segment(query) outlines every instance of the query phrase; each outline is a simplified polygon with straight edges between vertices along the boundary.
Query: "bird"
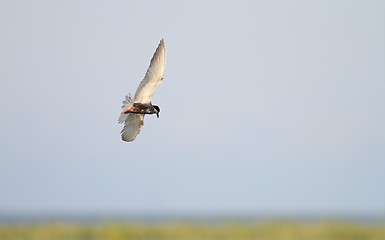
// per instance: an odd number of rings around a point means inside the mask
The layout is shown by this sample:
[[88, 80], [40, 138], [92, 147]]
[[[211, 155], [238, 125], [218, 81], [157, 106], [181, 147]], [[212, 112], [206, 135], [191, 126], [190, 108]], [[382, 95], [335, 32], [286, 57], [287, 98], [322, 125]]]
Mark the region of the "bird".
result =
[[163, 81], [166, 62], [166, 50], [164, 41], [162, 38], [150, 62], [150, 64], [147, 70], [144, 78], [140, 83], [133, 98], [130, 93], [125, 96], [122, 107], [122, 111], [118, 121], [120, 123], [124, 123], [124, 126], [121, 132], [121, 137], [123, 141], [132, 142], [140, 132], [144, 123], [144, 118], [145, 114], [156, 114], [159, 119], [160, 107], [152, 104], [152, 99], [155, 92], [160, 83]]

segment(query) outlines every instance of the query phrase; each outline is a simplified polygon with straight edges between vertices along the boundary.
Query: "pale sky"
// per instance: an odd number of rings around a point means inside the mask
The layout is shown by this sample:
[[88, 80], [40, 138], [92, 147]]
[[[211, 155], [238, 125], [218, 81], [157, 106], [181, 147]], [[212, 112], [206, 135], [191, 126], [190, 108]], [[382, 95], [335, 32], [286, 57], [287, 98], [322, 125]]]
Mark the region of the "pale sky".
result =
[[[21, 1], [1, 0], [0, 5], [0, 170], [0, 213], [124, 213], [171, 214], [192, 213], [213, 214], [217, 213], [332, 214], [385, 214], [385, 144], [384, 1], [365, 0], [217, 1]], [[119, 133], [122, 127], [117, 122], [123, 97], [130, 92], [134, 93], [144, 75], [156, 46], [164, 37], [168, 55], [165, 78], [154, 96], [153, 103], [161, 107], [160, 118], [146, 115], [144, 129], [133, 143], [122, 142]]]

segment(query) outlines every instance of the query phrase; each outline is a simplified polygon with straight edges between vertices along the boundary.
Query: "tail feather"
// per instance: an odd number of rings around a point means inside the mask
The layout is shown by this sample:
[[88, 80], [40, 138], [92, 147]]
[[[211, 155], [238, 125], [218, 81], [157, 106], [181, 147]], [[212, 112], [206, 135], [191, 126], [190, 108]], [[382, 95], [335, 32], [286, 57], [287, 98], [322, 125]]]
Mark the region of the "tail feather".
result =
[[123, 110], [119, 117], [119, 118], [118, 122], [121, 123], [125, 122], [126, 118], [127, 118], [128, 114], [124, 114], [124, 112], [133, 106], [133, 99], [130, 93], [129, 93], [128, 97], [126, 94], [124, 101], [123, 99], [122, 111]]

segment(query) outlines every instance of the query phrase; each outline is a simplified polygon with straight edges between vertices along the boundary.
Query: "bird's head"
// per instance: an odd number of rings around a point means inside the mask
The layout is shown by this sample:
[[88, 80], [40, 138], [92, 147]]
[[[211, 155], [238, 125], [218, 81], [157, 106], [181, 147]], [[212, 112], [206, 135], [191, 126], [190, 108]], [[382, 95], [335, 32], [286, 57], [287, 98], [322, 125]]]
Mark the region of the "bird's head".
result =
[[154, 107], [157, 117], [159, 118], [160, 109], [159, 106], [155, 105], [152, 106]]

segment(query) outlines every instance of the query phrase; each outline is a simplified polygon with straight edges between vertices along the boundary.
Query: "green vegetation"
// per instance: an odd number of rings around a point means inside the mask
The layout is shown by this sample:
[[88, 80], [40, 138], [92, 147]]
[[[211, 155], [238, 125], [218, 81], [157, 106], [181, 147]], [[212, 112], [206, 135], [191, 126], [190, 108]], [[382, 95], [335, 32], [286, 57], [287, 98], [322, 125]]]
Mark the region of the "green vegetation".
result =
[[0, 225], [0, 240], [6, 240], [10, 239], [37, 240], [88, 240], [92, 239], [105, 240], [198, 240], [289, 240], [362, 240], [366, 239], [371, 240], [385, 240], [385, 222], [368, 224], [346, 221], [323, 221], [309, 222], [287, 221], [259, 221], [254, 223], [242, 222], [224, 222], [214, 223], [192, 222], [147, 223], [123, 222], [111, 222], [98, 224], [76, 223], [61, 222], [63, 223], [17, 224]]

